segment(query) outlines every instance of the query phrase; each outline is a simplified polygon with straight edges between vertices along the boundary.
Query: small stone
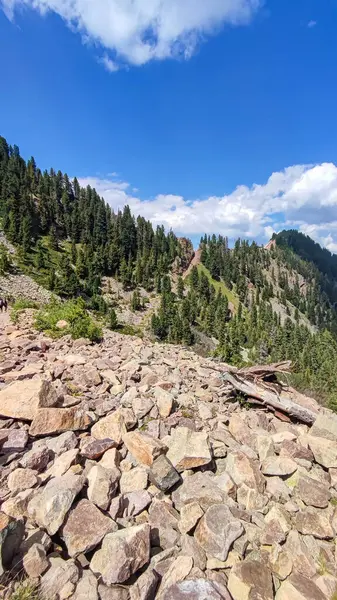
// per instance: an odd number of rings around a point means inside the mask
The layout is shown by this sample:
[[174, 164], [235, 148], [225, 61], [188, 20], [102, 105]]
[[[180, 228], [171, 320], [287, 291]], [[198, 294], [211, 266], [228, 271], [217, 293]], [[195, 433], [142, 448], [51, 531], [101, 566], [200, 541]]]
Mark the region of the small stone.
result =
[[101, 372], [102, 377], [108, 381], [111, 385], [120, 385], [121, 381], [120, 380], [116, 374], [112, 369], [107, 369]]
[[228, 589], [232, 596], [233, 600], [273, 600], [274, 596], [273, 591], [273, 583], [271, 571], [267, 566], [260, 562], [248, 559], [233, 566], [229, 574], [228, 583]]
[[274, 451], [274, 445], [271, 437], [266, 435], [258, 435], [256, 439], [257, 439], [257, 449], [260, 461], [262, 462], [267, 458], [271, 456], [274, 456], [275, 452]]
[[183, 534], [190, 532], [196, 525], [204, 513], [200, 506], [197, 502], [192, 502], [191, 504], [185, 505], [181, 508], [179, 525], [178, 523], [180, 532]]
[[152, 600], [155, 598], [158, 585], [159, 581], [159, 578], [155, 571], [149, 569], [139, 577], [134, 585], [130, 589], [130, 600]]
[[207, 554], [220, 560], [225, 561], [231, 546], [236, 539], [241, 536], [244, 531], [242, 523], [238, 519], [234, 518], [230, 510], [226, 505], [221, 504], [212, 506], [208, 509], [200, 521], [195, 532], [195, 537]]
[[105, 468], [109, 469], [118, 468], [120, 464], [120, 455], [117, 449], [115, 448], [111, 448], [105, 452], [103, 456], [99, 462], [99, 464]]
[[195, 538], [186, 534], [181, 536], [181, 551], [183, 555], [187, 555], [193, 557], [194, 566], [198, 568], [203, 571], [206, 569], [206, 553], [200, 545]]
[[205, 432], [194, 432], [186, 427], [179, 427], [173, 430], [170, 441], [169, 449], [167, 453], [167, 457], [178, 471], [200, 467], [209, 463], [212, 459], [208, 442], [208, 434]]
[[119, 446], [122, 443], [123, 435], [126, 434], [126, 428], [124, 418], [120, 411], [116, 410], [115, 412], [101, 419], [92, 427], [91, 431], [91, 435], [98, 440], [111, 439]]
[[263, 493], [265, 484], [265, 480], [259, 469], [257, 462], [252, 459], [247, 457], [243, 452], [235, 451], [229, 454], [226, 460], [226, 470], [236, 485], [246, 484], [249, 487], [257, 490], [258, 492]]
[[172, 499], [176, 508], [180, 510], [183, 505], [194, 501], [199, 503], [202, 509], [205, 510], [212, 505], [224, 502], [226, 495], [216, 484], [213, 478], [207, 472], [203, 473], [199, 472], [187, 477], [179, 487], [172, 493]]
[[97, 369], [96, 368], [92, 368], [85, 371], [84, 376], [84, 380], [87, 384], [89, 386], [99, 386], [102, 380], [100, 375]]
[[327, 513], [324, 511], [315, 509], [309, 506], [304, 510], [299, 512], [296, 516], [296, 527], [298, 531], [304, 535], [312, 535], [316, 538], [321, 539], [330, 539], [334, 537], [334, 532], [331, 526], [330, 520]]
[[23, 566], [28, 577], [35, 579], [39, 577], [47, 570], [49, 566], [49, 562], [46, 557], [46, 550], [42, 544], [33, 544], [23, 558]]
[[21, 492], [16, 493], [16, 495], [2, 503], [2, 511], [11, 517], [15, 519], [22, 519], [23, 517], [27, 517], [27, 509], [29, 501], [31, 500], [35, 492], [35, 489], [28, 489]]
[[34, 419], [30, 427], [29, 433], [33, 436], [42, 435], [47, 435], [72, 430], [74, 431], [87, 429], [91, 423], [90, 417], [84, 412], [76, 407], [69, 408], [41, 408], [36, 411]]
[[35, 494], [28, 504], [28, 513], [34, 522], [46, 529], [49, 535], [54, 535], [63, 524], [65, 517], [71, 506], [76, 496], [81, 490], [85, 481], [82, 476], [70, 474], [65, 475], [51, 479], [42, 490]]
[[166, 446], [159, 440], [138, 431], [132, 431], [124, 435], [123, 441], [129, 451], [140, 464], [151, 466], [156, 458], [161, 454], [163, 454], [166, 450]]
[[117, 525], [112, 519], [102, 514], [100, 510], [89, 500], [83, 499], [78, 502], [77, 505], [70, 510], [67, 520], [62, 530], [61, 535], [67, 547], [68, 552], [71, 557], [75, 557], [82, 553], [86, 553], [93, 549], [99, 544], [106, 534], [117, 530]]
[[20, 429], [10, 430], [8, 433], [8, 438], [4, 443], [2, 447], [3, 451], [8, 452], [13, 452], [20, 451], [24, 450], [27, 444], [28, 440], [28, 432]]
[[120, 501], [122, 517], [127, 518], [138, 515], [150, 505], [152, 498], [149, 493], [145, 490], [141, 490], [123, 494], [123, 495]]
[[181, 478], [179, 474], [170, 461], [163, 453], [162, 455], [155, 459], [149, 472], [149, 477], [151, 482], [155, 485], [161, 490], [165, 492], [169, 490], [181, 480]]
[[120, 473], [118, 469], [106, 469], [100, 465], [95, 465], [90, 470], [87, 477], [88, 481], [88, 486], [87, 495], [89, 500], [103, 510], [107, 510], [111, 499], [115, 495], [120, 477]]
[[88, 439], [83, 441], [83, 445], [80, 451], [82, 456], [92, 460], [96, 460], [102, 456], [108, 450], [116, 447], [116, 442], [113, 440], [107, 438], [107, 439], [98, 440], [94, 438], [90, 437]]
[[46, 471], [46, 476], [53, 477], [59, 477], [66, 473], [71, 466], [76, 462], [79, 453], [78, 449], [72, 449], [55, 458], [53, 465]]
[[65, 320], [58, 320], [55, 326], [58, 329], [64, 329], [68, 327], [69, 327], [69, 323]]
[[149, 561], [150, 555], [150, 527], [147, 523], [142, 525], [135, 526], [106, 535], [103, 541], [101, 549], [96, 552], [91, 560], [90, 567], [93, 572], [101, 576], [105, 584], [110, 585], [126, 581]]
[[313, 581], [298, 573], [293, 573], [287, 580], [283, 582], [276, 593], [275, 600], [326, 600], [326, 596], [323, 593]]
[[33, 470], [29, 469], [18, 468], [11, 472], [8, 478], [7, 483], [9, 490], [13, 493], [20, 492], [29, 488], [33, 488], [38, 482], [38, 479], [35, 472]]
[[43, 472], [47, 466], [50, 460], [50, 454], [49, 449], [45, 446], [35, 448], [33, 444], [32, 449], [24, 454], [20, 459], [20, 465], [24, 468], [28, 468], [38, 472]]
[[77, 437], [73, 431], [67, 431], [57, 436], [52, 438], [50, 438], [45, 440], [46, 445], [51, 452], [56, 455], [59, 455], [69, 450], [76, 448], [78, 443]]
[[303, 502], [307, 505], [319, 508], [327, 508], [330, 498], [330, 492], [327, 486], [312, 478], [302, 474], [300, 474], [298, 481], [297, 487], [297, 491], [299, 496]]
[[163, 578], [161, 584], [159, 591], [159, 599], [165, 588], [170, 587], [177, 583], [184, 580], [189, 574], [193, 566], [193, 561], [192, 557], [188, 556], [180, 555], [170, 566]]
[[273, 476], [288, 476], [292, 474], [297, 470], [298, 466], [291, 458], [272, 456], [265, 459], [262, 464], [261, 470], [264, 475]]
[[137, 467], [122, 473], [120, 481], [120, 489], [122, 494], [125, 494], [131, 492], [143, 490], [147, 487], [148, 481], [148, 473], [143, 467]]

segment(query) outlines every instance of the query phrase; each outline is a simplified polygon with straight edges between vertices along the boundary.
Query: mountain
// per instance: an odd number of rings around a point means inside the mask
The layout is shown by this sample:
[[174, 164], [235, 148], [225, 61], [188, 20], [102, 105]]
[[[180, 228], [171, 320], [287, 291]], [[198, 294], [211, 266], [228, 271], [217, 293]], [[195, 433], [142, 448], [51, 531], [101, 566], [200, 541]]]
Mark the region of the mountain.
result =
[[[230, 248], [226, 236], [203, 236], [199, 248], [194, 254], [191, 242], [159, 227], [154, 230], [150, 222], [131, 214], [129, 207], [115, 213], [91, 186], [82, 189], [76, 178], [71, 181], [67, 175], [53, 169], [42, 172], [33, 158], [24, 162], [17, 146], [10, 146], [4, 138], [0, 138], [0, 212], [5, 244], [15, 247], [15, 269], [34, 278], [39, 284], [61, 298], [80, 298], [102, 323], [129, 333], [151, 336], [162, 341], [193, 346], [203, 354], [212, 353], [221, 360], [237, 366], [275, 361], [292, 360], [294, 367], [292, 379], [300, 389], [312, 393], [321, 401], [337, 408], [337, 382], [334, 374], [337, 361], [337, 258], [308, 237], [296, 231], [284, 231], [276, 235], [265, 248], [239, 239]], [[0, 249], [0, 272], [8, 277], [13, 260], [3, 244]], [[4, 294], [8, 288], [0, 279], [0, 289]]]

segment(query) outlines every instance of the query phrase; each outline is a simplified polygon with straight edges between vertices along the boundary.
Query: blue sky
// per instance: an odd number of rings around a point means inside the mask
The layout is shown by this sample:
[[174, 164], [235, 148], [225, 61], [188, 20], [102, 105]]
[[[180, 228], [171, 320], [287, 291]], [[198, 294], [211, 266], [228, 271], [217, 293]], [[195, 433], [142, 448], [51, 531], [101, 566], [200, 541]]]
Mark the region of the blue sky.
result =
[[17, 143], [26, 158], [32, 154], [41, 168], [54, 167], [95, 186], [114, 208], [129, 202], [133, 211], [197, 240], [204, 231], [254, 238], [262, 242], [282, 227], [297, 227], [337, 253], [337, 3], [333, 0], [168, 0], [100, 0], [90, 3], [82, 0], [0, 0], [0, 51], [2, 58], [0, 106], [0, 132], [11, 143]]

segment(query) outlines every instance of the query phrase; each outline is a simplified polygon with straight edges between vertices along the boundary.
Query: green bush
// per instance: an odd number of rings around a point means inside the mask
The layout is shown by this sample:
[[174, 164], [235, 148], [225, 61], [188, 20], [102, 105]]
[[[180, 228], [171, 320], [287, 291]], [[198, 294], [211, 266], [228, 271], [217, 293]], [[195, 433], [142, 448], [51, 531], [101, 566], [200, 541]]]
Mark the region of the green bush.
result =
[[[102, 340], [102, 329], [95, 323], [86, 310], [84, 301], [81, 299], [71, 300], [64, 302], [57, 301], [55, 298], [37, 314], [35, 324], [38, 330], [47, 332], [51, 337], [59, 337], [66, 334], [71, 334], [73, 339], [84, 337], [96, 342]], [[68, 326], [60, 330], [56, 325], [60, 321], [66, 321]]]
[[28, 309], [37, 309], [39, 308], [39, 304], [35, 302], [25, 298], [18, 298], [15, 302], [12, 307], [11, 314], [11, 319], [13, 323], [17, 323], [20, 314], [23, 310]]

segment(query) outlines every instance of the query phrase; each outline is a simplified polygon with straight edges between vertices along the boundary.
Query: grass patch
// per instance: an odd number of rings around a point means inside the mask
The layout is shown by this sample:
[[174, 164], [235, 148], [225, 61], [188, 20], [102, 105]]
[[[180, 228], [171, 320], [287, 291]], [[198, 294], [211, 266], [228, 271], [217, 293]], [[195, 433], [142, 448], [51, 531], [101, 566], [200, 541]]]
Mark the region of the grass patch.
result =
[[139, 337], [141, 338], [143, 337], [143, 333], [142, 329], [139, 328], [129, 324], [119, 324], [117, 328], [114, 330], [120, 333], [126, 335]]
[[23, 298], [18, 298], [13, 305], [11, 311], [11, 319], [13, 323], [17, 323], [20, 313], [26, 309], [37, 309], [39, 308], [39, 304], [33, 301]]
[[239, 300], [237, 296], [229, 289], [223, 281], [218, 281], [212, 278], [211, 274], [208, 270], [203, 264], [199, 264], [197, 268], [199, 273], [199, 274], [204, 273], [207, 277], [210, 282], [214, 287], [216, 291], [220, 290], [223, 295], [227, 296], [228, 301], [232, 303], [237, 310], [239, 304]]
[[28, 580], [20, 583], [16, 589], [9, 598], [9, 600], [39, 600], [40, 596], [38, 590], [37, 585]]
[[[43, 331], [52, 337], [61, 337], [69, 333], [73, 339], [83, 338], [87, 338], [92, 341], [97, 342], [101, 340], [103, 336], [102, 329], [94, 321], [85, 308], [83, 299], [70, 300], [65, 302], [61, 302], [53, 299], [49, 304], [39, 311], [36, 317], [35, 326], [39, 331]], [[68, 325], [61, 329], [56, 326], [59, 321], [66, 321]]]

